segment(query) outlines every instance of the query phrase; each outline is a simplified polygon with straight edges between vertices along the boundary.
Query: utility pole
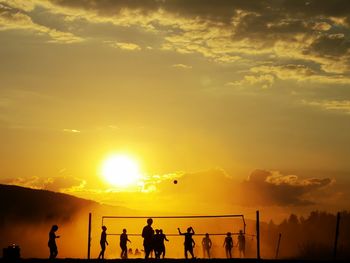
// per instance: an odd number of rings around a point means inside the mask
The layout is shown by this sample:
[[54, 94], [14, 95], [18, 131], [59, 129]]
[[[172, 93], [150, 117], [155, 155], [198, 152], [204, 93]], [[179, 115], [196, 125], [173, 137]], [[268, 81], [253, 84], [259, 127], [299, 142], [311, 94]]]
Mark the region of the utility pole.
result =
[[279, 252], [281, 239], [281, 233], [279, 233], [279, 235], [277, 245], [275, 259], [278, 259]]
[[340, 217], [340, 212], [337, 213], [336, 227], [335, 236], [334, 247], [333, 256], [334, 260], [336, 259], [337, 255], [337, 249], [338, 243], [339, 233]]

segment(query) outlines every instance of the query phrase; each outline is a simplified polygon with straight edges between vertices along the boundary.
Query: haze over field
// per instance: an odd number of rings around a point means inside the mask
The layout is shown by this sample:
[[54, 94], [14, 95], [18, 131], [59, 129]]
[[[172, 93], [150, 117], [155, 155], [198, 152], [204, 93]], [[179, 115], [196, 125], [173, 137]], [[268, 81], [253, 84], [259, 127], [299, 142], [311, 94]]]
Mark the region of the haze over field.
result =
[[[106, 250], [106, 259], [118, 258], [120, 254], [119, 235], [123, 228], [127, 229], [131, 242], [128, 247], [134, 249], [142, 249], [142, 239], [140, 235], [146, 219], [124, 219], [108, 218], [100, 219], [104, 215], [121, 215], [146, 216], [144, 211], [131, 210], [123, 207], [101, 205], [95, 202], [78, 198], [65, 194], [6, 185], [0, 185], [0, 200], [9, 200], [0, 203], [0, 247], [6, 247], [10, 244], [19, 244], [21, 249], [21, 256], [25, 258], [48, 258], [47, 238], [49, 230], [54, 223], [59, 225], [58, 233], [60, 237], [57, 241], [60, 258], [86, 258], [87, 252], [88, 212], [92, 213], [91, 257], [96, 258], [100, 250], [99, 242], [102, 222], [107, 228], [109, 246]], [[275, 257], [278, 235], [282, 233], [282, 241], [279, 253], [279, 258], [328, 259], [332, 257], [336, 216], [331, 214], [322, 212], [312, 212], [303, 218], [292, 214], [279, 224], [260, 222], [261, 246], [261, 256], [265, 259], [270, 259]], [[225, 235], [213, 235], [217, 234], [224, 234], [228, 231], [234, 232], [233, 241], [237, 244], [237, 234], [244, 226], [241, 218], [198, 218], [166, 219], [154, 218], [153, 228], [158, 229], [163, 229], [169, 240], [166, 244], [166, 258], [183, 258], [183, 237], [177, 234], [178, 226], [183, 232], [190, 224], [195, 230], [196, 234], [194, 238], [196, 245], [194, 251], [196, 256], [202, 258], [203, 254], [201, 242], [205, 232], [209, 232], [212, 242], [211, 256], [215, 258], [225, 258], [225, 252], [222, 246]], [[349, 258], [350, 212], [341, 212], [341, 219], [338, 252], [338, 258]], [[255, 231], [256, 221], [251, 219], [248, 213], [245, 217], [246, 227], [246, 245], [245, 256], [249, 258], [256, 258], [256, 242]], [[238, 249], [233, 247], [233, 258], [239, 257]], [[146, 215], [155, 215], [153, 210]], [[135, 257], [143, 257], [143, 253]], [[135, 258], [134, 254], [128, 257]]]
[[[92, 258], [97, 257], [100, 249], [99, 243], [101, 230], [101, 216], [106, 215], [122, 215], [145, 216], [144, 212], [129, 209], [121, 207], [101, 205], [95, 202], [78, 198], [64, 194], [47, 191], [24, 188], [16, 186], [0, 185], [0, 200], [11, 200], [0, 204], [0, 230], [1, 234], [0, 247], [6, 247], [10, 244], [15, 243], [21, 245], [21, 255], [25, 257], [46, 258], [48, 254], [47, 241], [49, 228], [54, 224], [58, 224], [60, 237], [57, 241], [59, 249], [59, 257], [66, 257], [85, 258], [87, 254], [88, 213], [92, 212], [92, 227], [91, 252]], [[198, 235], [195, 239], [197, 240], [196, 254], [202, 255], [201, 244], [202, 234], [208, 231], [212, 233], [224, 233], [228, 231], [238, 232], [243, 226], [243, 220], [234, 218], [213, 218], [209, 219], [154, 219], [154, 227], [163, 229], [168, 236], [167, 251], [167, 257], [176, 257], [181, 258], [183, 254], [183, 236], [171, 236], [177, 233], [177, 228], [186, 229], [189, 225], [193, 225]], [[130, 241], [129, 248], [143, 250], [142, 241], [140, 234], [147, 219], [118, 219], [108, 218], [103, 220], [103, 224], [107, 227], [109, 245], [106, 252], [106, 258], [118, 258], [120, 254], [119, 241], [119, 235], [123, 228], [127, 228]], [[224, 252], [221, 247], [223, 236], [212, 237], [214, 243], [213, 254], [219, 257], [224, 257]], [[247, 220], [249, 232], [253, 234], [254, 222]], [[254, 253], [251, 247], [254, 241], [250, 240], [250, 256]]]
[[256, 209], [262, 210], [262, 219], [267, 222], [271, 219], [279, 223], [292, 213], [305, 216], [315, 210], [334, 212], [350, 209], [350, 0], [251, 0], [162, 0], [128, 1], [66, 0], [0, 0], [0, 183], [61, 192], [88, 199], [104, 204], [124, 207], [128, 209], [159, 214], [202, 214], [243, 213], [254, 219]]

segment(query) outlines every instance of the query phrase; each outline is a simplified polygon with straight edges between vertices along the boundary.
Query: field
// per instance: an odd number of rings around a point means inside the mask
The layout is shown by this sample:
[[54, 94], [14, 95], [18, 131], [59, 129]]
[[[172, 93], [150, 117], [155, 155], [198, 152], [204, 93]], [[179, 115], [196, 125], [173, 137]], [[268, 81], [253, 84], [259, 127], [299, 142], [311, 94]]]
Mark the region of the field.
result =
[[[141, 259], [129, 259], [125, 260], [119, 259], [111, 259], [102, 261], [102, 260], [93, 259], [89, 260], [85, 259], [73, 259], [68, 258], [64, 259], [55, 259], [54, 261], [47, 259], [22, 259], [16, 262], [31, 263], [47, 263], [51, 262], [62, 263], [97, 263], [101, 262], [108, 263], [117, 263], [121, 262], [140, 263], [147, 262], [151, 263], [155, 262], [174, 263], [194, 262], [201, 263], [219, 262], [224, 263], [236, 263], [240, 262], [243, 263], [247, 263], [262, 262], [267, 263], [271, 262], [276, 263], [307, 263], [320, 262], [324, 263], [331, 262], [335, 262], [332, 260], [296, 260], [298, 259], [283, 260], [263, 259], [259, 260], [250, 258], [242, 259], [198, 259], [193, 259], [195, 260], [189, 259], [188, 260], [182, 259], [159, 259], [161, 260], [151, 259], [147, 260]], [[347, 261], [337, 260], [336, 262], [349, 262]], [[9, 262], [2, 259], [0, 259], [0, 262]]]

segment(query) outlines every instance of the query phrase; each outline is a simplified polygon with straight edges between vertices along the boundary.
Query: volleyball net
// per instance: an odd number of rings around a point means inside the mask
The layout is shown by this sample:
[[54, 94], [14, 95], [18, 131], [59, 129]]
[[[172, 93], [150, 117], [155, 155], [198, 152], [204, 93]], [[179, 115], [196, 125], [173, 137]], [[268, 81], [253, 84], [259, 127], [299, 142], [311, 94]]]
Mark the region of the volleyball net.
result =
[[[178, 228], [184, 233], [186, 232], [188, 227], [192, 227], [196, 233], [193, 237], [196, 244], [195, 249], [196, 256], [202, 258], [203, 256], [202, 240], [207, 233], [212, 241], [212, 257], [220, 258], [225, 256], [223, 245], [224, 239], [229, 231], [233, 237], [234, 243], [238, 242], [236, 237], [240, 232], [244, 235], [249, 236], [253, 236], [246, 233], [246, 221], [243, 214], [227, 214], [223, 215], [193, 215], [171, 216], [120, 216], [106, 215], [101, 217], [101, 226], [106, 226], [109, 242], [118, 243], [120, 234], [126, 229], [128, 237], [131, 241], [128, 245], [130, 252], [135, 250], [142, 251], [143, 247], [142, 244], [143, 240], [141, 236], [142, 230], [146, 223], [147, 219], [152, 218], [153, 222], [152, 227], [155, 230], [160, 228], [170, 241], [165, 243], [167, 251], [165, 257], [176, 258], [183, 258], [184, 249], [183, 244], [184, 237], [179, 235]], [[133, 253], [128, 256], [133, 258]], [[143, 254], [138, 256], [142, 258]]]
[[[139, 225], [145, 224], [147, 219], [152, 218], [155, 225], [162, 229], [166, 228], [170, 230], [172, 225], [178, 225], [175, 229], [180, 228], [186, 223], [194, 228], [198, 227], [201, 230], [208, 229], [204, 232], [196, 232], [196, 235], [204, 235], [207, 233], [214, 236], [226, 235], [228, 231], [233, 235], [238, 235], [241, 230], [243, 234], [246, 234], [246, 222], [243, 214], [232, 214], [228, 215], [202, 215], [168, 216], [102, 216], [101, 226], [111, 227], [110, 229], [116, 230], [118, 226], [125, 226], [121, 229], [131, 226]], [[166, 236], [177, 236], [179, 235], [177, 231], [172, 230]], [[141, 232], [128, 233], [129, 236], [141, 236]], [[107, 235], [120, 235], [122, 232], [111, 232]], [[167, 223], [162, 226], [161, 228], [161, 223]], [[224, 230], [228, 230], [225, 232], [220, 232]], [[135, 220], [135, 223], [130, 221]], [[225, 219], [223, 220], [217, 220], [219, 219]], [[156, 229], [158, 227], [152, 227]]]

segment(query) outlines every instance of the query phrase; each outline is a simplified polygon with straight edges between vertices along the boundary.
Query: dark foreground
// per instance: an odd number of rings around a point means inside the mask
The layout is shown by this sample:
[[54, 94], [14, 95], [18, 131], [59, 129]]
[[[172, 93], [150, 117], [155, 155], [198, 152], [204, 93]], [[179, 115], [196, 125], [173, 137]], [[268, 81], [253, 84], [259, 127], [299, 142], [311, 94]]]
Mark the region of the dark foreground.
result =
[[[58, 263], [120, 263], [124, 262], [137, 263], [182, 263], [192, 262], [201, 263], [210, 263], [214, 262], [225, 263], [251, 263], [258, 262], [267, 263], [271, 262], [276, 263], [309, 263], [324, 262], [322, 263], [331, 262], [335, 262], [335, 260], [309, 260], [287, 259], [277, 259], [279, 260], [271, 259], [263, 259], [259, 260], [255, 259], [199, 259], [187, 259], [189, 260], [181, 259], [157, 259], [159, 260], [151, 259], [147, 260], [141, 259], [126, 259], [128, 260], [116, 259], [101, 260], [93, 259], [89, 260], [85, 259], [73, 259], [67, 258], [65, 259], [57, 259], [53, 260], [45, 259], [22, 259], [12, 262], [29, 263], [53, 263], [51, 262]], [[349, 262], [349, 260], [336, 260], [336, 262]], [[0, 263], [4, 262], [11, 262], [11, 261], [0, 259]]]

